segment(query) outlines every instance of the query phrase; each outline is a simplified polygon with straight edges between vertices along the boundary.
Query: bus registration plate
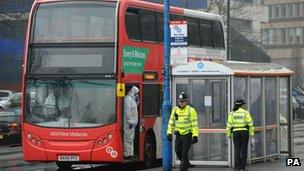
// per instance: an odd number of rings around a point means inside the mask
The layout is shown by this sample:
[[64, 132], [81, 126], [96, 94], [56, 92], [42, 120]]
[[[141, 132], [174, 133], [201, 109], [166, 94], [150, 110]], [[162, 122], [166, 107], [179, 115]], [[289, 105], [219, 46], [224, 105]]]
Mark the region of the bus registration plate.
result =
[[58, 156], [58, 161], [79, 161], [79, 156], [75, 155], [62, 155]]

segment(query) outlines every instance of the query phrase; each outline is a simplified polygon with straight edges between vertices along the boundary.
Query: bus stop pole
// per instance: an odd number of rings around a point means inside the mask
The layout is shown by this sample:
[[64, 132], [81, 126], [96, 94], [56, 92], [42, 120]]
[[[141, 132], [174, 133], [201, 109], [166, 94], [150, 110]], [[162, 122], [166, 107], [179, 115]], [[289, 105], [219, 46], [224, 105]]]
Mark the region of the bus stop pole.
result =
[[170, 45], [171, 47], [170, 38], [169, 22], [170, 6], [170, 0], [164, 0], [164, 77], [163, 90], [163, 94], [162, 115], [162, 170], [165, 171], [171, 171], [172, 169], [172, 144], [167, 139], [166, 131], [167, 129], [168, 122], [170, 115], [171, 104], [170, 97]]

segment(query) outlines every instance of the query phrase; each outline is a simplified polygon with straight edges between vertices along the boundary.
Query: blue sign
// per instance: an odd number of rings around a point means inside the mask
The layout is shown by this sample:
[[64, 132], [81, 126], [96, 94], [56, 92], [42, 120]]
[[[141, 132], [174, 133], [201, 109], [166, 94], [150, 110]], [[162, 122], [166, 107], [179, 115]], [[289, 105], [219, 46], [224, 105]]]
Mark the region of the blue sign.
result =
[[203, 62], [199, 62], [197, 65], [198, 69], [203, 69], [204, 67], [204, 66]]

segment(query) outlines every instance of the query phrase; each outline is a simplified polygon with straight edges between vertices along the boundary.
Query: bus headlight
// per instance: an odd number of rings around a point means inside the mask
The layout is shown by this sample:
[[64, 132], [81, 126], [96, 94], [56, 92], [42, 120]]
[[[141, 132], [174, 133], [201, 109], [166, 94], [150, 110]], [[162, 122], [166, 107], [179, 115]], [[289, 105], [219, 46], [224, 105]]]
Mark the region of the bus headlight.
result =
[[113, 138], [113, 132], [111, 132], [106, 134], [105, 134], [99, 137], [96, 142], [94, 146], [94, 148], [102, 147], [103, 146], [109, 143]]
[[38, 147], [42, 147], [42, 140], [36, 135], [32, 133], [28, 132], [26, 132], [26, 137], [29, 143], [33, 145]]

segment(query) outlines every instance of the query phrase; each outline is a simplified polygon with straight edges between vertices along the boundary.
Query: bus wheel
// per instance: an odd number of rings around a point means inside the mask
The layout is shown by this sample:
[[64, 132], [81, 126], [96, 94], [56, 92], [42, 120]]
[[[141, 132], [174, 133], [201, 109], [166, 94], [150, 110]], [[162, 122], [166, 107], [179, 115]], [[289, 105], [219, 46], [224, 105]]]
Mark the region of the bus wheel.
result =
[[72, 164], [71, 163], [63, 162], [56, 162], [56, 164], [59, 169], [60, 170], [64, 171], [65, 170], [71, 170], [72, 168], [71, 169]]
[[143, 167], [146, 169], [151, 168], [156, 158], [156, 151], [155, 142], [151, 135], [147, 135], [147, 137], [145, 139], [144, 152], [144, 156]]

